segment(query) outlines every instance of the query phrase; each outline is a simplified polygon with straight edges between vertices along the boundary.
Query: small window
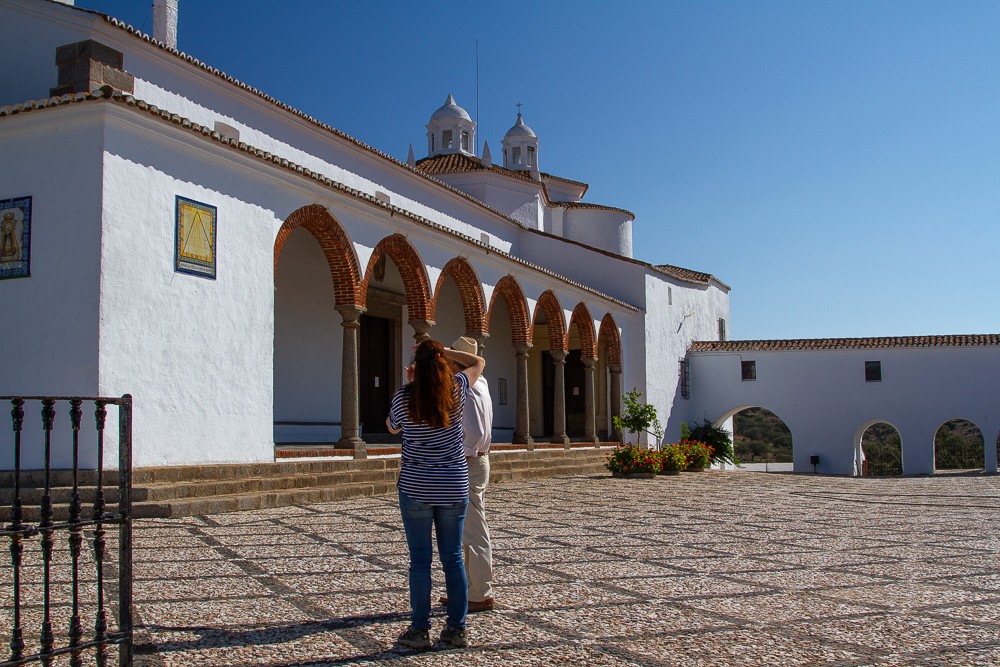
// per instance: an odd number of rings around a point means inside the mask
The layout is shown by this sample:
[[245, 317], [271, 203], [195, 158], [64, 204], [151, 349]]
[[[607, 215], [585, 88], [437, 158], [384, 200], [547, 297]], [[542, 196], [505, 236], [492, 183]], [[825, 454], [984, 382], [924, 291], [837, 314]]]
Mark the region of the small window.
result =
[[726, 321], [720, 317], [718, 320], [718, 341], [726, 341]]
[[534, 155], [535, 151], [534, 147], [529, 146], [527, 149], [527, 166], [533, 166], [534, 162]]
[[444, 130], [442, 137], [442, 148], [449, 149], [453, 147], [453, 134], [452, 130]]
[[686, 359], [680, 359], [680, 390], [682, 398], [687, 399], [690, 397], [690, 378], [689, 361]]
[[513, 162], [516, 166], [521, 164], [521, 151], [520, 147], [513, 147]]
[[673, 304], [672, 293], [672, 288], [668, 286], [668, 305], [672, 305]]
[[467, 151], [469, 150], [469, 132], [463, 131], [461, 135], [461, 146], [462, 150]]
[[432, 153], [435, 149], [435, 137], [432, 133], [430, 140], [431, 139], [430, 143], [431, 147], [431, 151]]
[[865, 382], [882, 382], [881, 361], [865, 361]]
[[754, 360], [745, 360], [741, 362], [741, 377], [742, 381], [756, 381], [756, 366]]

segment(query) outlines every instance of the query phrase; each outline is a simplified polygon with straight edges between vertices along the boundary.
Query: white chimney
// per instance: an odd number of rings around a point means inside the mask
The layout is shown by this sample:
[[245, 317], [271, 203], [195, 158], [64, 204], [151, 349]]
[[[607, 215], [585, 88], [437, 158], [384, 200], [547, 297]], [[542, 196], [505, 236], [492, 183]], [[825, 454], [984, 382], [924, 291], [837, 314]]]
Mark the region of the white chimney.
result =
[[153, 38], [176, 50], [177, 42], [178, 4], [179, 0], [154, 0], [154, 31]]

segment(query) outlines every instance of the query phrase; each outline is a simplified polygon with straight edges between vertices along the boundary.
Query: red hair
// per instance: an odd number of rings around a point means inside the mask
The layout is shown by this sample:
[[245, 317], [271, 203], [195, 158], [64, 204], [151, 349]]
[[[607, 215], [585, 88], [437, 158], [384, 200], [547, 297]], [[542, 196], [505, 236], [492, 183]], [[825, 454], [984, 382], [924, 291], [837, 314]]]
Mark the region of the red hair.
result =
[[444, 347], [436, 340], [425, 340], [416, 348], [414, 379], [409, 386], [410, 399], [409, 404], [409, 415], [412, 421], [436, 428], [449, 427], [451, 414], [455, 402], [453, 370], [449, 361], [444, 355]]

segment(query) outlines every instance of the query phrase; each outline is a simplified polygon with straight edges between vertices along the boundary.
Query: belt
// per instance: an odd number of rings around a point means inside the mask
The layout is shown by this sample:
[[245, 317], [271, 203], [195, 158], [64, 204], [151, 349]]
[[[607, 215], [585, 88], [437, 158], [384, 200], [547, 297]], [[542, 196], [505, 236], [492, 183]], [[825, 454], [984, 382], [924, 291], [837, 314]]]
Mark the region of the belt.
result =
[[474, 456], [470, 455], [466, 455], [466, 458], [476, 458], [485, 456], [489, 456], [489, 452], [481, 452], [479, 453], [478, 453]]

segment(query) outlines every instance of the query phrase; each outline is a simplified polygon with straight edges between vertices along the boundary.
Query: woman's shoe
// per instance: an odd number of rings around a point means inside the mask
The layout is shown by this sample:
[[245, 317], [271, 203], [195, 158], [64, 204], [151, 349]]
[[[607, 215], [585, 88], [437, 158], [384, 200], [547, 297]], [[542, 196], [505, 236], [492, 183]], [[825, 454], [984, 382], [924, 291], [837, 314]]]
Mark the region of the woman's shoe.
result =
[[410, 648], [417, 649], [426, 649], [432, 646], [429, 636], [429, 630], [415, 628], [411, 626], [398, 637], [397, 644]]
[[440, 643], [448, 645], [458, 648], [464, 647], [468, 645], [466, 634], [466, 630], [461, 628], [456, 628], [449, 625], [442, 630], [440, 637]]

